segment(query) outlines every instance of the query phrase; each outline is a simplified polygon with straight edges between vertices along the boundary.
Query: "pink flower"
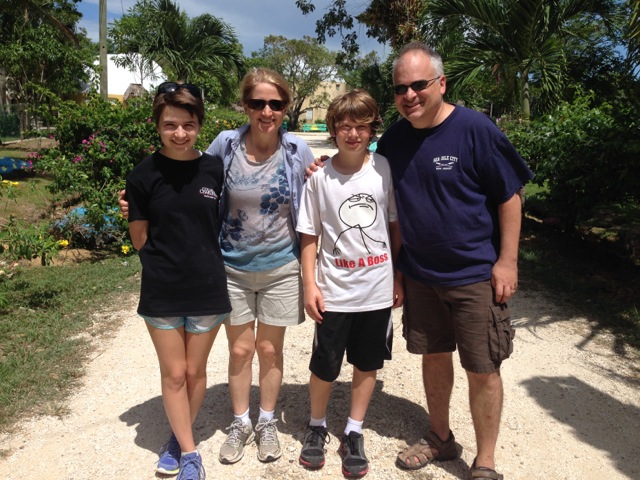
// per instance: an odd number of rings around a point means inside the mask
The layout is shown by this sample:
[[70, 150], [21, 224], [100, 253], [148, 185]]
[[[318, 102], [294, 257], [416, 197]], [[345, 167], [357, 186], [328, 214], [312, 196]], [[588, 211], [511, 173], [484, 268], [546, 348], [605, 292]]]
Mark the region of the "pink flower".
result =
[[74, 156], [73, 162], [76, 163], [80, 163], [78, 162], [82, 161], [83, 157], [79, 155], [75, 157]]

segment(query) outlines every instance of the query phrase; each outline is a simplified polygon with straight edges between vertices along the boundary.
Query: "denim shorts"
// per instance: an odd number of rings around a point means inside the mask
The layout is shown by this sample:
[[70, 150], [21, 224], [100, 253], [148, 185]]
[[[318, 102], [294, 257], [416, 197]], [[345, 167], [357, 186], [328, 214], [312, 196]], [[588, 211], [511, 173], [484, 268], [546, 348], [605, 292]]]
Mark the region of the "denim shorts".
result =
[[142, 315], [141, 316], [147, 323], [156, 328], [162, 330], [169, 330], [184, 327], [185, 331], [191, 333], [206, 333], [222, 323], [229, 317], [230, 313], [223, 313], [225, 314], [198, 316], [185, 316], [163, 317], [153, 317]]

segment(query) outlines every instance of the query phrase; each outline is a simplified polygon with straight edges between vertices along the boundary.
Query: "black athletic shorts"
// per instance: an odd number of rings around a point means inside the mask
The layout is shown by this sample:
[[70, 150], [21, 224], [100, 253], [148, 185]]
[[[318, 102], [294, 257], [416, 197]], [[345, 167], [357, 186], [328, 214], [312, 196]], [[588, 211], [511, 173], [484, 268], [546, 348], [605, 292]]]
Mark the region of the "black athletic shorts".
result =
[[339, 375], [345, 351], [347, 355], [347, 362], [364, 372], [382, 369], [385, 360], [391, 360], [393, 329], [392, 324], [391, 307], [383, 309], [364, 312], [324, 312], [322, 323], [316, 323], [312, 355], [309, 367], [312, 373], [322, 380], [332, 383]]

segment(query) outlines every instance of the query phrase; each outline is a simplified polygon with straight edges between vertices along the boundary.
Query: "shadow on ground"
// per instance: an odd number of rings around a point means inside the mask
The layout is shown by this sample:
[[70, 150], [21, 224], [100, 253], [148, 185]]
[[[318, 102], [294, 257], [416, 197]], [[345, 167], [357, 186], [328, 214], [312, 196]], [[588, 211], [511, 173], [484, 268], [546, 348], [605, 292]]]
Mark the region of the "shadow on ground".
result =
[[[575, 436], [582, 442], [589, 444], [608, 455], [618, 470], [630, 478], [640, 478], [640, 468], [637, 460], [640, 455], [640, 444], [637, 439], [640, 428], [640, 408], [623, 403], [611, 396], [596, 389], [574, 377], [566, 376], [564, 377], [537, 377], [523, 381], [523, 385], [528, 389], [530, 397], [534, 399], [547, 411], [550, 416], [572, 428]], [[617, 412], [613, 416], [610, 412]]]
[[[367, 427], [382, 436], [400, 439], [410, 442], [416, 441], [424, 432], [428, 423], [428, 415], [422, 406], [385, 392], [382, 381], [378, 381], [367, 417]], [[156, 396], [123, 412], [118, 418], [129, 426], [137, 425], [135, 442], [139, 447], [156, 452], [168, 437], [169, 428], [165, 414], [161, 396]], [[279, 431], [292, 436], [301, 441], [309, 419], [308, 384], [290, 384], [284, 383], [281, 389], [277, 410]], [[197, 443], [210, 438], [218, 431], [224, 431], [232, 421], [228, 388], [228, 384], [220, 384], [207, 388], [205, 400], [194, 426]], [[340, 436], [349, 411], [350, 391], [350, 382], [335, 382], [327, 414], [330, 425], [330, 432], [336, 436]], [[255, 424], [255, 413], [259, 408], [259, 390], [257, 386], [251, 386], [251, 402], [252, 420]], [[389, 414], [389, 412], [403, 412], [402, 418]]]

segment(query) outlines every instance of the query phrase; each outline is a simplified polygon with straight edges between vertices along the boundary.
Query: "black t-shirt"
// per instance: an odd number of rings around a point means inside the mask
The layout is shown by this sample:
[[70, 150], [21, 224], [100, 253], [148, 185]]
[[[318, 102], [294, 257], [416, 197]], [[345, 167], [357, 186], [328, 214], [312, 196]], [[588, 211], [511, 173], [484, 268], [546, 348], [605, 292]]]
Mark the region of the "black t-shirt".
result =
[[223, 165], [221, 160], [207, 154], [190, 161], [173, 160], [157, 152], [139, 163], [128, 176], [126, 190], [129, 207], [129, 221], [144, 220], [149, 222], [148, 240], [139, 253], [143, 267], [140, 298], [138, 313], [149, 316], [197, 316], [227, 313], [231, 311], [227, 288], [225, 271], [219, 244], [218, 204], [223, 180]]

